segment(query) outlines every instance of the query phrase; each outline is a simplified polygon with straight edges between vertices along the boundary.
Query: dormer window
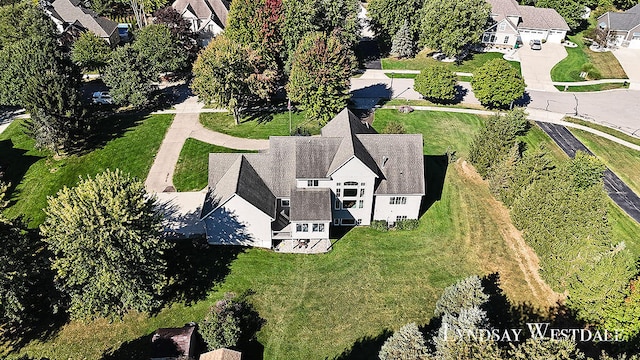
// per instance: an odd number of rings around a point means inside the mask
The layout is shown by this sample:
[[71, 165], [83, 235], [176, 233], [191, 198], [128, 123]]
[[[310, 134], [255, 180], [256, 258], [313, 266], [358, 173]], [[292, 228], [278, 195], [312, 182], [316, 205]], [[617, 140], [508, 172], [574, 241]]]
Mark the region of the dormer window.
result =
[[506, 24], [507, 23], [503, 22], [499, 24], [499, 31], [505, 31], [506, 29]]
[[318, 187], [319, 185], [319, 180], [308, 180], [307, 182], [307, 186], [310, 187]]

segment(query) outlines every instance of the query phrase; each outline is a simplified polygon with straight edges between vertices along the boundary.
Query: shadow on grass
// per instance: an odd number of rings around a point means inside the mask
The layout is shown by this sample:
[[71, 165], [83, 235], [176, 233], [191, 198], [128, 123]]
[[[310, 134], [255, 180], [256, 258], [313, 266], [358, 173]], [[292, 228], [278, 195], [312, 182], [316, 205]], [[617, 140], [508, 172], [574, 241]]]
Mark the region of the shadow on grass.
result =
[[333, 360], [364, 360], [377, 359], [380, 349], [384, 343], [393, 333], [393, 332], [385, 328], [381, 333], [376, 336], [367, 336], [357, 340], [352, 346], [351, 348], [345, 350], [339, 355], [333, 358]]
[[420, 216], [422, 216], [435, 202], [440, 200], [442, 195], [446, 174], [449, 162], [449, 157], [446, 155], [424, 155], [424, 173], [426, 190], [425, 188], [425, 195], [423, 198], [420, 211]]
[[10, 183], [10, 186], [7, 192], [7, 198], [11, 199], [13, 191], [17, 185], [21, 182], [24, 176], [28, 170], [34, 163], [43, 158], [38, 156], [26, 155], [27, 150], [15, 148], [12, 140], [8, 139], [0, 141], [0, 172], [3, 173], [1, 180]]
[[102, 360], [119, 360], [142, 359], [149, 359], [151, 355], [152, 333], [146, 335], [124, 343], [116, 350], [103, 354]]
[[203, 237], [189, 240], [176, 240], [174, 248], [166, 254], [169, 271], [168, 275], [171, 280], [171, 284], [165, 296], [165, 302], [180, 301], [189, 304], [205, 299], [208, 293], [214, 285], [224, 280], [230, 271], [230, 265], [245, 248], [238, 246], [210, 246]]

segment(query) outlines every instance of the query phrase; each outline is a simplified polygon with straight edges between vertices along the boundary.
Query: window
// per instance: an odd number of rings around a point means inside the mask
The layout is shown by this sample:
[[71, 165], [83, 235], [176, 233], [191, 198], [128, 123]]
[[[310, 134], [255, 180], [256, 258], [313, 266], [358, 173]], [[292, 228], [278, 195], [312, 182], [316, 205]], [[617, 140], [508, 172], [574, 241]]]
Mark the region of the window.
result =
[[296, 224], [296, 231], [299, 232], [308, 232], [308, 224]]
[[341, 219], [341, 224], [344, 225], [355, 225], [355, 219]]
[[509, 36], [505, 36], [504, 40], [504, 44], [507, 44], [509, 41]]
[[324, 230], [324, 224], [320, 223], [318, 224], [314, 223], [313, 225], [312, 223], [312, 232], [323, 232]]
[[337, 218], [333, 220], [333, 224], [337, 226], [338, 224], [339, 226], [339, 221], [341, 220]]
[[348, 201], [343, 201], [342, 208], [345, 209], [351, 208], [355, 208], [356, 204], [356, 201], [354, 200], [350, 200]]
[[334, 203], [334, 209], [340, 209], [340, 202], [337, 198]]
[[363, 187], [366, 185], [365, 183], [361, 183], [360, 186]]
[[406, 220], [407, 218], [407, 216], [396, 216], [396, 222], [399, 221]]
[[391, 197], [390, 200], [390, 204], [406, 204], [406, 197]]
[[362, 188], [360, 190], [360, 195], [358, 196], [362, 197], [364, 196], [365, 190], [366, 189]]
[[341, 183], [336, 183], [336, 186], [339, 187], [341, 186]]
[[632, 38], [632, 40], [640, 40], [640, 33], [633, 33]]
[[357, 196], [358, 193], [358, 189], [356, 188], [345, 188], [344, 191], [344, 197], [353, 197]]
[[288, 199], [282, 199], [281, 202], [281, 206], [284, 207], [290, 207], [290, 200]]
[[505, 31], [506, 29], [506, 25], [508, 25], [504, 22], [503, 22], [501, 23], [500, 23], [499, 27], [499, 31]]
[[344, 185], [347, 186], [358, 186], [358, 182], [348, 181], [349, 182], [345, 182]]
[[336, 196], [339, 197], [341, 196], [341, 190], [342, 189], [338, 188], [336, 190]]
[[482, 40], [484, 43], [488, 43], [490, 42], [491, 34], [489, 33], [484, 33], [483, 36]]
[[310, 187], [317, 187], [319, 185], [319, 181], [317, 180], [308, 180], [307, 182], [307, 186]]
[[357, 219], [357, 225], [361, 225], [362, 221], [362, 219]]
[[359, 200], [358, 203], [358, 208], [363, 208], [364, 201], [363, 200]]

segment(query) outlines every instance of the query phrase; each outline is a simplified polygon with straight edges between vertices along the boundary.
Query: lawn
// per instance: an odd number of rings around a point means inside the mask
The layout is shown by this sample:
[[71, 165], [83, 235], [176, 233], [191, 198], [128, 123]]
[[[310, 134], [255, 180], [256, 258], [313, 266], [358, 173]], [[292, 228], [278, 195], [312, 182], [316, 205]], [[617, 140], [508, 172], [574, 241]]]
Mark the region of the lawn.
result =
[[29, 226], [35, 228], [44, 221], [45, 215], [42, 210], [47, 204], [47, 196], [54, 195], [64, 186], [74, 186], [80, 177], [93, 176], [107, 169], [120, 169], [144, 181], [151, 166], [156, 153], [172, 120], [173, 115], [154, 115], [149, 117], [131, 116], [112, 117], [103, 121], [98, 130], [100, 136], [95, 139], [97, 149], [82, 155], [73, 155], [57, 159], [48, 154], [35, 150], [33, 140], [24, 134], [23, 121], [15, 121], [0, 136], [0, 153], [7, 168], [7, 178], [15, 187], [11, 194], [11, 205], [5, 212], [8, 217], [24, 215], [29, 222]]
[[458, 108], [467, 109], [484, 110], [488, 110], [488, 109], [479, 104], [457, 103], [459, 104], [443, 104], [435, 103], [425, 99], [417, 100], [394, 99], [390, 100], [382, 99], [378, 104], [382, 106], [400, 106], [404, 105], [415, 106], [428, 106], [435, 107]]
[[582, 130], [569, 128], [570, 131], [590, 150], [598, 157], [632, 189], [635, 193], [640, 194], [640, 151], [634, 150], [612, 141]]
[[[389, 78], [411, 79], [415, 79], [418, 74], [412, 73], [395, 73], [391, 72], [391, 73], [388, 72], [384, 74]], [[456, 76], [457, 80], [457, 81], [466, 82], [470, 82], [473, 78], [472, 76]]]
[[[568, 86], [566, 91], [571, 92], [585, 92], [600, 91], [616, 89], [627, 88], [630, 86], [628, 84], [620, 83], [605, 83], [601, 84], [586, 85], [574, 86]], [[565, 86], [555, 85], [556, 88], [561, 91], [565, 91]]]
[[214, 152], [223, 153], [227, 153], [236, 152], [241, 153], [254, 152], [248, 151], [232, 149], [206, 143], [192, 138], [188, 138], [185, 143], [181, 151], [175, 170], [173, 180], [174, 185], [177, 191], [198, 191], [207, 186], [208, 182], [209, 154]]
[[587, 121], [570, 117], [567, 117], [563, 120], [592, 128], [614, 136], [618, 138], [637, 145], [640, 146], [640, 138], [632, 136], [626, 133], [610, 128], [610, 127]]
[[[200, 116], [200, 121], [203, 126], [209, 129], [237, 137], [256, 139], [268, 139], [269, 136], [285, 136], [290, 135], [289, 128], [289, 112], [272, 113], [250, 116], [243, 118], [239, 125], [236, 125], [231, 114], [223, 112], [216, 112], [214, 113], [202, 113]], [[292, 124], [291, 127], [294, 131], [297, 127], [303, 127], [309, 130], [313, 134], [319, 134], [320, 126], [317, 122], [307, 120], [303, 111], [292, 112], [291, 120]]]
[[[444, 65], [452, 71], [455, 72], [473, 73], [480, 67], [490, 60], [503, 57], [502, 53], [495, 52], [479, 53], [473, 54], [472, 58], [464, 61], [460, 64], [440, 62], [432, 57], [430, 52], [425, 51], [418, 53], [415, 58], [405, 59], [386, 58], [382, 59], [382, 68], [386, 70], [421, 70], [424, 68], [438, 64]], [[508, 61], [511, 65], [520, 71], [520, 63], [518, 62]]]
[[585, 81], [586, 79], [580, 77], [583, 65], [589, 63], [593, 64], [594, 68], [600, 73], [602, 79], [624, 79], [628, 77], [616, 58], [611, 52], [593, 52], [584, 44], [581, 33], [567, 38], [579, 46], [575, 48], [566, 47], [568, 56], [553, 67], [551, 71], [552, 81], [563, 82]]

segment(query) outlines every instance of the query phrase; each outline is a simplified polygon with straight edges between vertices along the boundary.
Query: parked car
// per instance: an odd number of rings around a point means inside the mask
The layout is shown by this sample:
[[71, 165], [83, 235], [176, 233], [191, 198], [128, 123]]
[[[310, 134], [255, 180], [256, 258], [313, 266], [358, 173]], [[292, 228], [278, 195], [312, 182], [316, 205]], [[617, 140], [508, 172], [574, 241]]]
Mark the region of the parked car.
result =
[[540, 40], [531, 40], [530, 42], [530, 46], [532, 50], [541, 50], [542, 46], [542, 44]]
[[93, 104], [104, 105], [109, 105], [113, 104], [113, 100], [110, 95], [109, 92], [94, 92], [92, 95], [92, 100]]

